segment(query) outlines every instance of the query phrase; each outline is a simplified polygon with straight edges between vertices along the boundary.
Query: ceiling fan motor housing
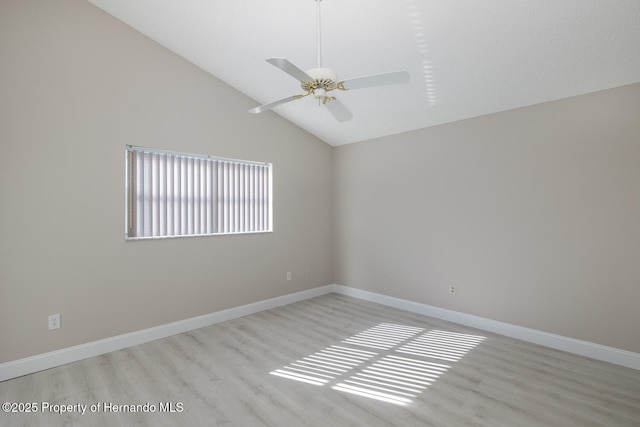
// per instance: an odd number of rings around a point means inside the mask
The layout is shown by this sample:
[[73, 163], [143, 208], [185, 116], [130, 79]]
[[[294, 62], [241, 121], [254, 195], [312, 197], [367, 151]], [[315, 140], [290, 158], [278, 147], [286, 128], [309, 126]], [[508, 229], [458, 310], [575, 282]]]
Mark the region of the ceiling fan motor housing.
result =
[[327, 91], [333, 90], [337, 88], [337, 74], [332, 70], [328, 68], [314, 68], [306, 71], [309, 76], [313, 78], [313, 82], [301, 82], [302, 89], [308, 92], [313, 92], [315, 99], [323, 99]]

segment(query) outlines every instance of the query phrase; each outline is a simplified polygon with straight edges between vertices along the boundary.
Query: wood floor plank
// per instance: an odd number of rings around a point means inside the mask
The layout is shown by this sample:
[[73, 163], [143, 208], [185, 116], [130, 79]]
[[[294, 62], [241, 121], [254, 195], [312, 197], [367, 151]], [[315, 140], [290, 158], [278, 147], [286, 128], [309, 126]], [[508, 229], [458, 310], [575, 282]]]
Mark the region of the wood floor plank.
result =
[[[39, 413], [0, 413], [0, 426], [216, 425], [221, 426], [521, 426], [640, 426], [640, 371], [629, 369], [337, 294], [330, 294], [73, 363], [0, 383], [0, 402], [37, 402]], [[60, 414], [49, 411], [53, 405], [77, 405], [87, 405], [86, 413], [69, 412]], [[127, 409], [150, 404], [155, 412], [133, 412]], [[289, 378], [321, 379], [327, 383], [320, 385]], [[91, 405], [100, 405], [99, 411], [90, 412]], [[165, 412], [169, 403], [173, 412]], [[285, 376], [273, 375], [276, 370]]]

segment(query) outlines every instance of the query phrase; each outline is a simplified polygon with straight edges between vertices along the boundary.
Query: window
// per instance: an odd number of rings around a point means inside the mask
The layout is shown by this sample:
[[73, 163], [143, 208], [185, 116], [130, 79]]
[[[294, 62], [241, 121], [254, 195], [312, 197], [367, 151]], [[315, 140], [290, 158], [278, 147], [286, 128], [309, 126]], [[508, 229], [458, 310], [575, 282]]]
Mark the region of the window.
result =
[[132, 146], [126, 146], [126, 190], [127, 194], [126, 237], [132, 239], [265, 232], [272, 231], [272, 164], [219, 158], [210, 156], [171, 152]]

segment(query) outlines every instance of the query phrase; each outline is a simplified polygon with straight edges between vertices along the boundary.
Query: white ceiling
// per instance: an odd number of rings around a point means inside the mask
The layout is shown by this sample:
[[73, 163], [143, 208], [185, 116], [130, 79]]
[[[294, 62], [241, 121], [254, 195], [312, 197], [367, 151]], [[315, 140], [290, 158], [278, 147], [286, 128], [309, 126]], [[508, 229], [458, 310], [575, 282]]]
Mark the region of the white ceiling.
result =
[[[640, 82], [640, 0], [325, 0], [321, 2], [322, 32], [322, 65], [336, 70], [339, 80], [370, 74], [406, 69], [411, 76], [410, 84], [339, 92], [337, 96], [355, 117], [350, 121], [339, 123], [311, 97], [285, 104], [263, 114], [278, 114], [333, 146], [356, 142], [633, 83]], [[271, 57], [285, 57], [303, 70], [316, 67], [316, 1], [310, 0], [88, 0], [96, 5], [255, 100], [257, 105], [303, 92], [296, 80], [264, 60]]]

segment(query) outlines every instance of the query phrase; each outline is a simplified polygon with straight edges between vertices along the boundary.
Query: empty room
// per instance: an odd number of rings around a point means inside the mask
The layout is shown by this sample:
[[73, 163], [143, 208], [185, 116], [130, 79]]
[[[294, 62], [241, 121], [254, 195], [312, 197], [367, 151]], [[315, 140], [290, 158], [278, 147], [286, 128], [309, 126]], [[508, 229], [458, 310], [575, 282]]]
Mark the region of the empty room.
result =
[[640, 426], [640, 1], [493, 1], [235, 0], [1, 0], [0, 13], [0, 426], [228, 425], [233, 426]]

